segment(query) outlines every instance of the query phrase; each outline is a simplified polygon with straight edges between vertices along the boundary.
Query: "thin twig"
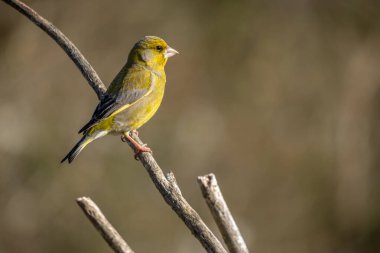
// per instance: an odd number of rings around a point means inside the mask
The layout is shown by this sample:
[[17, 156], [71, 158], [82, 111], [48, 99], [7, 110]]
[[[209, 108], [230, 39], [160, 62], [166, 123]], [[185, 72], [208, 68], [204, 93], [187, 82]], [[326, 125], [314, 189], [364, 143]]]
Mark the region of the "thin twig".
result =
[[100, 233], [105, 240], [112, 249], [117, 253], [134, 253], [134, 252], [116, 230], [109, 222], [99, 208], [90, 198], [86, 197], [79, 197], [76, 201], [90, 221]]
[[203, 195], [223, 237], [224, 240], [228, 248], [231, 253], [247, 253], [249, 252], [245, 242], [234, 220], [224, 199], [214, 174], [209, 174], [207, 175], [198, 177], [198, 182], [201, 188]]
[[31, 8], [22, 2], [18, 0], [2, 0], [6, 3], [21, 13], [29, 19], [35, 24], [48, 34], [51, 38], [55, 40], [66, 53], [79, 69], [84, 77], [92, 88], [96, 93], [99, 99], [103, 97], [106, 91], [106, 87], [100, 79], [96, 72], [74, 44], [57, 28], [50, 22], [41, 16], [35, 11]]
[[[144, 152], [137, 156], [145, 168], [156, 187], [167, 203], [176, 213], [182, 220], [190, 230], [194, 236], [198, 239], [207, 252], [220, 253], [226, 253], [227, 252], [217, 238], [205, 224], [198, 214], [188, 203], [181, 193], [175, 179], [174, 174], [170, 172], [166, 177], [153, 157], [151, 153]], [[141, 144], [143, 143], [136, 134], [132, 134], [132, 138]], [[127, 142], [133, 150], [135, 146], [129, 142]]]

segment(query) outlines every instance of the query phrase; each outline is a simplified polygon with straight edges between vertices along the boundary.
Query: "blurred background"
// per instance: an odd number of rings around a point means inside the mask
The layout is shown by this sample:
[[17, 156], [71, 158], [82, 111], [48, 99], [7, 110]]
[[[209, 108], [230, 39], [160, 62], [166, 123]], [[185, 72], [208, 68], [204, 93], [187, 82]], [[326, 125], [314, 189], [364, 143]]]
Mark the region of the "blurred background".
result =
[[[380, 252], [380, 117], [380, 0], [321, 1], [317, 0], [229, 1], [103, 1], [55, 1], [39, 0], [26, 2], [65, 33], [77, 46], [97, 71], [105, 84], [110, 83], [125, 61], [132, 45], [144, 35], [158, 35], [181, 53], [167, 63], [167, 86], [164, 101], [156, 116], [140, 130], [140, 136], [154, 150], [156, 159], [165, 171], [173, 170], [185, 197], [219, 236], [196, 181], [197, 176], [212, 172], [216, 175], [225, 197], [252, 252]], [[0, 5], [0, 252], [112, 252], [74, 202], [77, 197], [90, 195], [136, 252], [204, 252], [200, 245], [160, 196], [140, 163], [134, 161], [132, 151], [116, 137], [107, 137], [90, 144], [71, 165], [58, 163], [78, 140], [77, 130], [88, 121], [97, 103], [96, 96], [73, 63], [47, 35], [24, 17], [4, 3]]]

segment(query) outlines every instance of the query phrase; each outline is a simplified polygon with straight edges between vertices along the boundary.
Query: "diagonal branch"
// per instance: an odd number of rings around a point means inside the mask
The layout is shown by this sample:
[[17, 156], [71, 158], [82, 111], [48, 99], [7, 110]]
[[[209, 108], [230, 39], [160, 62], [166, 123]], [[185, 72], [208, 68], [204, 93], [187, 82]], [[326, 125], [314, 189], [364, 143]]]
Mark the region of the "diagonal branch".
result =
[[106, 91], [106, 87], [105, 86], [95, 71], [76, 46], [57, 28], [50, 22], [38, 14], [38, 13], [22, 2], [18, 0], [2, 0], [6, 3], [11, 6], [29, 19], [35, 24], [48, 34], [66, 53], [69, 57], [76, 65], [79, 69], [84, 77], [100, 99], [103, 97]]
[[[181, 193], [172, 173], [166, 177], [151, 154], [143, 153], [139, 155], [140, 160], [144, 166], [153, 182], [165, 200], [183, 221], [193, 234], [207, 251], [211, 253], [227, 253], [220, 242], [205, 224], [200, 217], [184, 198]], [[34, 23], [51, 36], [65, 51], [74, 62], [80, 70], [100, 99], [104, 96], [106, 88], [94, 70], [76, 47], [70, 42], [66, 36], [49, 22], [29, 7], [20, 1], [16, 0], [2, 0], [30, 19]], [[133, 138], [137, 141], [141, 143], [141, 141], [134, 133]], [[128, 142], [132, 148], [133, 150], [133, 146]]]
[[134, 253], [134, 252], [123, 239], [113, 226], [109, 222], [99, 208], [90, 198], [86, 197], [79, 197], [76, 201], [83, 211], [88, 218], [111, 248], [117, 253]]
[[[151, 153], [141, 153], [137, 156], [145, 168], [156, 187], [167, 203], [183, 221], [192, 233], [200, 242], [207, 252], [214, 253], [228, 253], [216, 237], [206, 225], [195, 210], [191, 207], [181, 193], [180, 189], [177, 184], [174, 175], [170, 172], [165, 176], [162, 170], [153, 157]], [[143, 143], [135, 133], [131, 137], [141, 144]], [[128, 141], [127, 142], [133, 150], [134, 149], [134, 145]]]
[[234, 220], [224, 199], [221, 191], [218, 185], [216, 178], [214, 174], [209, 174], [207, 175], [198, 177], [198, 182], [201, 188], [203, 196], [204, 197], [215, 220], [226, 244], [228, 248], [231, 253], [247, 253], [249, 252], [245, 242]]

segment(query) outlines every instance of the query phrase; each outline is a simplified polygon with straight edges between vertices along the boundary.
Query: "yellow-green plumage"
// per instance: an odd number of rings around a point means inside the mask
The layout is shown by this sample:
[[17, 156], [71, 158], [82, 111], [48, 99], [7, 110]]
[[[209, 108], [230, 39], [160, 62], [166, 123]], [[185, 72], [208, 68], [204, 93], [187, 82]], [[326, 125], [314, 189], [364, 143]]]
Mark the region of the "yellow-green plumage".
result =
[[91, 119], [80, 131], [84, 136], [62, 161], [68, 160], [70, 164], [85, 146], [94, 140], [109, 134], [124, 134], [137, 129], [147, 122], [155, 113], [160, 106], [164, 93], [166, 78], [164, 68], [168, 58], [178, 53], [178, 52], [168, 46], [166, 42], [158, 37], [150, 36], [146, 36], [135, 44], [130, 53], [126, 64], [117, 75], [108, 88], [105, 96], [98, 105]]

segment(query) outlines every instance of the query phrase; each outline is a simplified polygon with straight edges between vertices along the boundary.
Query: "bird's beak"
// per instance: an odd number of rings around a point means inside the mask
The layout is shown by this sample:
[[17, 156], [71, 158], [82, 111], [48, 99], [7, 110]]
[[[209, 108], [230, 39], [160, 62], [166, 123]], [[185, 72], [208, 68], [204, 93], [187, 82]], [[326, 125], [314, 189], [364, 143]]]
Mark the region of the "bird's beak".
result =
[[173, 56], [177, 54], [179, 54], [179, 52], [174, 49], [170, 47], [168, 47], [165, 52], [164, 55], [166, 59]]

